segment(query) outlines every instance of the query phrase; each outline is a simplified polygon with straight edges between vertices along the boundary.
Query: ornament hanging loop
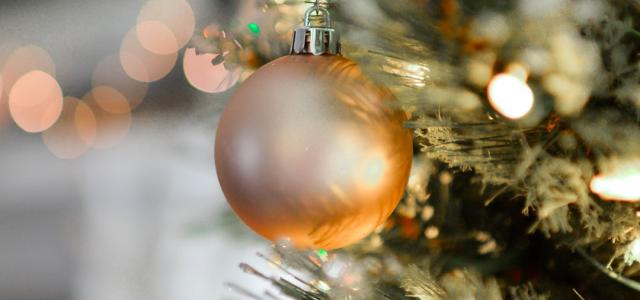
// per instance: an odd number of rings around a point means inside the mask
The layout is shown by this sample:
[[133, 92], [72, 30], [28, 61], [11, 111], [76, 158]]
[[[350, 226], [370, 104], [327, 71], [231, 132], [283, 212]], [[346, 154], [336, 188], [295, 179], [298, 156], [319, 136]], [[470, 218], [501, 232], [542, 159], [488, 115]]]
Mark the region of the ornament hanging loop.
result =
[[311, 17], [313, 12], [316, 12], [316, 15], [319, 15], [324, 16], [324, 23], [326, 28], [330, 28], [332, 27], [332, 23], [331, 18], [329, 11], [325, 8], [321, 7], [317, 5], [313, 5], [315, 6], [309, 8], [305, 13], [304, 20], [304, 26], [307, 27], [312, 27], [311, 22]]
[[[332, 21], [329, 10], [321, 6], [317, 2], [305, 12], [304, 19], [304, 26], [296, 28], [293, 33], [293, 39], [290, 54], [295, 55], [311, 54], [312, 55], [336, 55], [340, 54], [340, 47], [339, 36], [333, 27]], [[312, 24], [311, 19], [314, 12], [316, 16], [323, 16], [323, 21], [321, 25], [316, 25]]]

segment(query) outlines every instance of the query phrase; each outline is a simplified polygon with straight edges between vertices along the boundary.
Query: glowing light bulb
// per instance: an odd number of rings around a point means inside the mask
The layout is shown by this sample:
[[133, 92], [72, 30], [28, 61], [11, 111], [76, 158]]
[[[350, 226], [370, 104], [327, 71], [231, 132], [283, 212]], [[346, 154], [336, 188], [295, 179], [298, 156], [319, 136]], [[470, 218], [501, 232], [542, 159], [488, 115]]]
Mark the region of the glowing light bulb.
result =
[[625, 163], [612, 171], [612, 172], [600, 174], [593, 177], [590, 184], [591, 191], [597, 194], [602, 198], [608, 200], [628, 201], [631, 202], [640, 201], [640, 159]]
[[524, 116], [533, 108], [534, 100], [533, 92], [527, 84], [521, 79], [514, 75], [504, 73], [494, 76], [489, 84], [488, 89], [489, 102], [497, 112], [506, 117], [512, 119], [518, 119]]

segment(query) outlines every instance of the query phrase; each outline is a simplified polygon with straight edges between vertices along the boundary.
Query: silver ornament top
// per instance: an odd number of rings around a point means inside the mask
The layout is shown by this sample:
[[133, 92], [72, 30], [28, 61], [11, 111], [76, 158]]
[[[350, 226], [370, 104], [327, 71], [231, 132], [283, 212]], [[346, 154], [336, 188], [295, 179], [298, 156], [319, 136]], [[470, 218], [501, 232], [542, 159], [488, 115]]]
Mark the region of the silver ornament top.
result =
[[[340, 53], [340, 48], [339, 35], [332, 26], [332, 22], [330, 14], [326, 8], [322, 7], [317, 3], [307, 10], [304, 17], [304, 25], [295, 29], [293, 33], [293, 39], [290, 54], [295, 55], [303, 54], [322, 55], [336, 55]], [[323, 22], [319, 25], [312, 25], [311, 19], [313, 12], [318, 16], [323, 17]]]

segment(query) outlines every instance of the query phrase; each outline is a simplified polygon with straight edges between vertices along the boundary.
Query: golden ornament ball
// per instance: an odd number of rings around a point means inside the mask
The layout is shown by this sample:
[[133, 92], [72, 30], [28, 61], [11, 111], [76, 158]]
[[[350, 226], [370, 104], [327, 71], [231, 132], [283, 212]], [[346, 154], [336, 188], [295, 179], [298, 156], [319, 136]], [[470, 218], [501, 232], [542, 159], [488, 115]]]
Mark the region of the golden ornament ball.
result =
[[254, 231], [270, 240], [289, 239], [298, 247], [333, 249], [343, 247], [362, 239], [388, 218], [402, 197], [410, 169], [412, 157], [412, 139], [410, 131], [401, 126], [406, 114], [391, 109], [385, 102], [393, 99], [390, 93], [372, 83], [354, 62], [339, 56], [296, 55], [282, 57], [261, 68], [243, 83], [231, 98], [221, 117], [216, 138], [215, 159], [218, 177], [224, 193], [234, 211]]
[[[406, 117], [404, 112], [393, 109], [389, 102], [395, 99], [388, 90], [378, 86], [365, 76], [356, 63], [339, 55], [339, 44], [335, 30], [331, 28], [328, 10], [316, 5], [308, 10], [305, 19], [305, 26], [295, 30], [291, 55], [280, 58], [262, 67], [249, 77], [234, 93], [221, 116], [215, 143], [215, 163], [220, 184], [229, 204], [240, 218], [253, 230], [271, 241], [288, 240], [298, 247], [332, 249], [340, 248], [359, 241], [384, 222], [396, 207], [404, 192], [408, 179], [412, 157], [412, 134], [402, 124]], [[312, 26], [309, 21], [312, 11], [325, 16], [325, 27]]]

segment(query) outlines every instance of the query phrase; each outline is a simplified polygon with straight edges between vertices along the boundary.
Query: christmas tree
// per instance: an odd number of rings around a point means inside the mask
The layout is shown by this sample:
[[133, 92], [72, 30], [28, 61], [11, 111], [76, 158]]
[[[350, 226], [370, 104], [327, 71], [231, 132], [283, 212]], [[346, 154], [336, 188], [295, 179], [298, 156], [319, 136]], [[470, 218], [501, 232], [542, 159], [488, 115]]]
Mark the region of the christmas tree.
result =
[[[288, 243], [275, 243], [272, 253], [261, 254], [283, 274], [274, 277], [243, 263], [241, 269], [272, 282], [283, 294], [295, 299], [602, 299], [632, 299], [640, 296], [640, 185], [640, 74], [638, 55], [640, 33], [634, 29], [640, 17], [639, 1], [568, 1], [420, 0], [376, 1], [354, 0], [312, 3], [330, 11], [342, 36], [342, 55], [356, 61], [376, 82], [389, 88], [397, 99], [393, 105], [411, 116], [403, 125], [413, 131], [414, 159], [405, 195], [389, 219], [356, 245], [333, 251], [318, 249], [301, 250]], [[224, 51], [226, 68], [254, 69], [288, 52], [291, 33], [311, 3], [272, 0], [258, 3], [266, 18], [229, 34], [205, 35], [194, 40], [198, 49]], [[254, 299], [281, 299], [271, 292], [251, 290], [239, 284], [229, 284], [239, 293]]]

